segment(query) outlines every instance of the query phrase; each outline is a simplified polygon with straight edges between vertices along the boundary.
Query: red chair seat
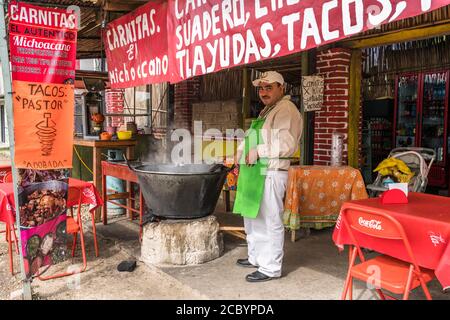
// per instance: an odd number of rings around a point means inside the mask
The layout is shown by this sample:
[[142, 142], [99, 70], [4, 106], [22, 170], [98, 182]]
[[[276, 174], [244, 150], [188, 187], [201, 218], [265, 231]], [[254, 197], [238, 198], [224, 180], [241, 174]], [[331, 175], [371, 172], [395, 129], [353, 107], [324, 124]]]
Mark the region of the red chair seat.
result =
[[[351, 268], [351, 275], [358, 279], [375, 285], [374, 280], [379, 281], [380, 288], [385, 289], [397, 294], [403, 294], [405, 290], [410, 267], [410, 263], [405, 262], [385, 255], [381, 255], [356, 265]], [[426, 283], [432, 280], [434, 276], [433, 270], [421, 268], [422, 275], [425, 282]], [[411, 290], [421, 285], [417, 276], [413, 276]], [[374, 278], [379, 275], [379, 279]]]
[[71, 234], [76, 233], [79, 231], [79, 226], [78, 224], [73, 217], [67, 217], [66, 223], [66, 227], [67, 233]]

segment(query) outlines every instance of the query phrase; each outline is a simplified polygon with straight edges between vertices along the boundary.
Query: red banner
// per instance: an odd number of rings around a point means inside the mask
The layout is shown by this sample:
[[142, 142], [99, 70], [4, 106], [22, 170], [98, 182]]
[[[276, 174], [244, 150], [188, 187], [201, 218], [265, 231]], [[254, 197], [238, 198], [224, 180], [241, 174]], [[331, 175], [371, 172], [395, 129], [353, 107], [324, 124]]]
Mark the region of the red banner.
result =
[[10, 17], [9, 30], [13, 94], [15, 153], [15, 163], [18, 168], [36, 169], [41, 170], [67, 168], [72, 167], [73, 116], [74, 110], [74, 87], [76, 56], [77, 24], [77, 16], [74, 12], [67, 10], [45, 8], [22, 3], [11, 3], [9, 10]]
[[307, 0], [216, 0], [204, 1], [182, 0], [169, 0], [168, 19], [168, 50], [171, 75], [171, 82], [178, 82], [191, 77], [205, 74], [240, 65], [291, 54], [351, 36], [386, 23], [419, 15], [449, 4], [450, 0], [410, 0], [406, 1], [392, 0], [331, 0], [327, 1]]
[[124, 88], [142, 85], [169, 81], [169, 59], [167, 55], [167, 2], [159, 1], [152, 1], [140, 7], [134, 11], [108, 24], [103, 34], [104, 43], [107, 60], [111, 88]]
[[77, 34], [77, 16], [72, 12], [64, 10], [44, 8], [23, 3], [12, 3], [10, 6], [10, 20], [9, 24], [10, 44], [10, 48], [12, 71], [12, 79], [21, 81], [47, 83], [66, 84], [73, 84], [75, 76], [76, 46]]

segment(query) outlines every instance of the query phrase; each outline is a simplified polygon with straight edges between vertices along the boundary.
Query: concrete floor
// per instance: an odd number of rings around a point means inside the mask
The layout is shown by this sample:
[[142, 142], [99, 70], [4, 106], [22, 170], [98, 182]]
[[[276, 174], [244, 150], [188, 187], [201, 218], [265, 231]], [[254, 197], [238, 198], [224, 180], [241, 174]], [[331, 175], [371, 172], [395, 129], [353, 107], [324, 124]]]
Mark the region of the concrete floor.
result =
[[[235, 263], [237, 259], [247, 257], [247, 249], [245, 241], [227, 234], [224, 235], [225, 251], [224, 255], [218, 259], [198, 266], [182, 267], [163, 267], [162, 270], [188, 286], [195, 289], [213, 299], [266, 299], [329, 300], [339, 299], [342, 291], [348, 265], [348, 255], [347, 251], [340, 254], [332, 240], [332, 228], [320, 230], [312, 230], [310, 235], [291, 243], [290, 233], [286, 232], [285, 245], [285, 253], [283, 263], [283, 273], [280, 279], [259, 283], [249, 283], [245, 281], [245, 275], [255, 270], [253, 269], [239, 267]], [[367, 289], [366, 285], [355, 281], [354, 290], [354, 299], [377, 299], [373, 291]], [[215, 213], [222, 225], [242, 225], [242, 219], [231, 214]], [[439, 283], [435, 280], [428, 285], [433, 298], [450, 300], [450, 294], [443, 294]], [[411, 299], [425, 299], [420, 289], [411, 294]]]
[[[347, 268], [347, 252], [339, 253], [331, 238], [333, 229], [313, 230], [310, 235], [295, 242], [291, 242], [289, 233], [286, 233], [283, 276], [279, 279], [261, 283], [247, 283], [244, 276], [255, 269], [238, 267], [235, 263], [237, 259], [246, 257], [247, 248], [245, 241], [229, 234], [224, 234], [225, 251], [220, 258], [201, 265], [193, 266], [148, 266], [139, 261], [140, 249], [137, 224], [123, 217], [111, 220], [107, 227], [97, 223], [98, 237], [100, 241], [100, 257], [95, 257], [93, 252], [92, 233], [86, 232], [88, 256], [88, 270], [77, 278], [69, 277], [43, 282], [37, 280], [33, 281], [33, 290], [38, 299], [203, 299], [226, 300], [247, 299], [264, 300], [268, 299], [329, 300], [339, 299], [343, 286]], [[9, 299], [20, 288], [18, 274], [14, 277], [9, 276], [6, 249], [3, 239], [0, 240], [0, 299]], [[221, 225], [234, 226], [242, 226], [242, 218], [229, 213], [222, 213], [218, 211], [216, 215]], [[354, 282], [354, 299], [377, 299], [373, 292], [360, 282]], [[439, 300], [450, 300], [450, 293], [444, 294], [438, 281], [434, 280], [428, 285], [433, 298]], [[118, 264], [125, 259], [138, 259], [136, 271], [120, 273], [116, 269]], [[411, 294], [411, 299], [425, 299], [419, 288]], [[68, 267], [63, 264], [58, 267], [62, 269]]]
[[[93, 238], [90, 228], [84, 233], [85, 237], [87, 257], [87, 270], [81, 274], [44, 281], [35, 278], [31, 283], [34, 300], [101, 300], [106, 299], [111, 300], [136, 300], [161, 299], [165, 300], [180, 299], [208, 299], [205, 295], [181, 283], [175, 278], [168, 275], [157, 268], [147, 266], [138, 261], [136, 269], [132, 272], [117, 272], [117, 267], [120, 262], [135, 258], [121, 245], [139, 248], [136, 225], [122, 219], [105, 226], [98, 224], [98, 228], [103, 231], [98, 234], [100, 257], [95, 257]], [[18, 256], [14, 256], [15, 275], [11, 276], [9, 269], [9, 258], [3, 233], [0, 237], [0, 300], [20, 299], [21, 289]], [[52, 267], [47, 274], [54, 274], [66, 271], [70, 268], [78, 268], [82, 262], [79, 248], [74, 258]], [[114, 233], [119, 236], [109, 236]]]

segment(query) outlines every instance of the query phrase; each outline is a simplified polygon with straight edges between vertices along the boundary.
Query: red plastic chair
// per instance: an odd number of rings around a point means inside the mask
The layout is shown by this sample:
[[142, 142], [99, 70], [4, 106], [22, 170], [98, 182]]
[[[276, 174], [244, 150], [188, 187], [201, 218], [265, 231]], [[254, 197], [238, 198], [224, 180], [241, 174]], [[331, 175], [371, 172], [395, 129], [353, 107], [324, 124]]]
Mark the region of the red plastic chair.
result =
[[[99, 252], [97, 239], [96, 232], [95, 217], [95, 213], [90, 212], [91, 215], [92, 229], [94, 241], [95, 255], [97, 257], [99, 256]], [[68, 196], [73, 200], [69, 202], [75, 203], [79, 201], [80, 199], [81, 193], [80, 195], [81, 190], [74, 186], [70, 188], [71, 191]], [[84, 183], [86, 181], [79, 180], [71, 177], [70, 180], [76, 181], [75, 185], [76, 184]], [[71, 207], [67, 209], [69, 209], [73, 217], [73, 207]], [[73, 190], [74, 194], [72, 193]], [[76, 192], [74, 191], [77, 190]]]
[[3, 179], [3, 183], [12, 183], [13, 181], [13, 179], [12, 172], [8, 172], [4, 177]]
[[[393, 296], [383, 293], [381, 289], [389, 291], [393, 293], [402, 295], [403, 300], [407, 300], [411, 290], [421, 286], [427, 299], [432, 300], [426, 284], [434, 278], [434, 274], [433, 270], [423, 268], [419, 268], [407, 237], [401, 224], [392, 216], [383, 212], [375, 212], [362, 208], [354, 209], [355, 208], [343, 209], [341, 213], [341, 218], [352, 240], [353, 246], [350, 246], [350, 258], [349, 267], [341, 299], [344, 301], [349, 293], [349, 299], [352, 299], [352, 287], [353, 277], [371, 285], [375, 288], [381, 299], [395, 299]], [[386, 255], [381, 255], [366, 261], [354, 234], [361, 234], [379, 239], [384, 239], [390, 241], [402, 241], [408, 255], [408, 262], [403, 261]], [[355, 265], [357, 254], [362, 262]]]
[[14, 267], [13, 248], [13, 244], [15, 244], [15, 250], [17, 255], [19, 254], [18, 241], [16, 233], [16, 229], [14, 223], [10, 224], [12, 223], [5, 223], [5, 230], [0, 231], [0, 233], [5, 233], [5, 238], [8, 244], [8, 249], [10, 265], [10, 269], [11, 275], [14, 275]]
[[[12, 275], [14, 275], [13, 256], [12, 244], [15, 243], [16, 251], [17, 254], [19, 254], [18, 243], [18, 241], [16, 233], [16, 229], [14, 223], [8, 223], [7, 221], [6, 225], [6, 229], [1, 231], [0, 232], [1, 233], [5, 233], [5, 237], [8, 244], [8, 248], [10, 263], [10, 271]], [[10, 170], [3, 178], [0, 182], [1, 183], [11, 183], [13, 182], [13, 178], [12, 173]]]
[[82, 202], [81, 192], [78, 188], [74, 187], [69, 187], [69, 196], [78, 199], [78, 205], [76, 219], [73, 217], [73, 213], [72, 208], [70, 208], [71, 214], [67, 216], [66, 225], [66, 229], [68, 234], [72, 234], [73, 238], [72, 251], [72, 256], [74, 258], [77, 241], [77, 237], [80, 233], [80, 241], [82, 253], [83, 262], [83, 266], [79, 270], [75, 270], [68, 272], [61, 273], [48, 276], [43, 276], [38, 273], [38, 278], [43, 281], [51, 279], [58, 278], [75, 274], [81, 273], [85, 271], [87, 266], [87, 262], [86, 255], [84, 238], [82, 221], [81, 212], [81, 200]]

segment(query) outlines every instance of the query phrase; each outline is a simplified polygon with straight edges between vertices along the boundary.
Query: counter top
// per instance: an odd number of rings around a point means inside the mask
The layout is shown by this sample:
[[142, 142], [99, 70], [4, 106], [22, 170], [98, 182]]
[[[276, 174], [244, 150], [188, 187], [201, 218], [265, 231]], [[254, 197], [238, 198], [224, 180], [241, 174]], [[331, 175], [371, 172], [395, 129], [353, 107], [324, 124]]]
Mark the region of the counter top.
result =
[[93, 147], [104, 147], [119, 146], [117, 147], [124, 146], [134, 146], [137, 144], [137, 140], [130, 139], [128, 140], [114, 140], [86, 139], [74, 138], [74, 145]]

